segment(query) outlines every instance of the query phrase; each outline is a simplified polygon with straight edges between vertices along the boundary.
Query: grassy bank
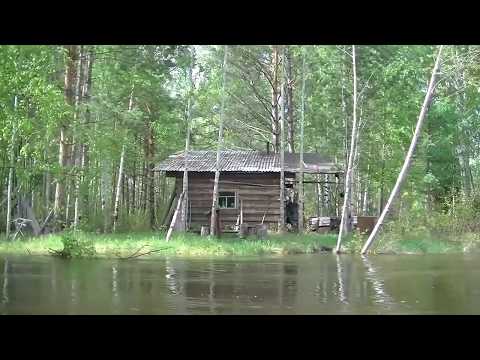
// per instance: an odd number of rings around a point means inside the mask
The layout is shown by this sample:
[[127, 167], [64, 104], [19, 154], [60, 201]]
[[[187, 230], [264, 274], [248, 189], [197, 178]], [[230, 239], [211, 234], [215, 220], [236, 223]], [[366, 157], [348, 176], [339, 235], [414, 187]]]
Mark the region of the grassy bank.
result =
[[[240, 239], [233, 235], [227, 235], [219, 239], [199, 236], [194, 234], [175, 234], [169, 242], [165, 242], [165, 234], [152, 232], [140, 233], [96, 234], [78, 232], [73, 237], [82, 243], [91, 244], [95, 249], [95, 257], [111, 258], [126, 257], [151, 252], [142, 257], [169, 256], [242, 256], [271, 255], [306, 254], [318, 252], [330, 248], [334, 248], [337, 238], [337, 234], [319, 234], [311, 233], [301, 236], [294, 234], [287, 234], [283, 235], [271, 234], [266, 240], [258, 240], [254, 238]], [[379, 254], [438, 254], [470, 252], [480, 250], [480, 236], [476, 234], [463, 234], [461, 238], [444, 237], [423, 232], [412, 234], [403, 234], [383, 233], [372, 252]], [[51, 251], [61, 251], [64, 247], [61, 234], [56, 234], [35, 238], [6, 241], [0, 237], [0, 254], [12, 254], [51, 255]], [[367, 237], [355, 235], [345, 239], [342, 248], [343, 252], [350, 253], [359, 253]]]
[[480, 238], [478, 234], [472, 233], [463, 234], [457, 237], [453, 236], [447, 236], [439, 234], [424, 233], [412, 234], [399, 235], [385, 234], [379, 240], [375, 250], [376, 253], [416, 254], [436, 254], [459, 253], [474, 252], [480, 250]]
[[[319, 251], [324, 247], [332, 248], [336, 240], [336, 235], [327, 235], [308, 234], [301, 236], [293, 234], [281, 235], [271, 234], [266, 240], [248, 239], [242, 239], [232, 236], [219, 239], [202, 237], [192, 234], [180, 234], [173, 236], [171, 240], [166, 242], [164, 233], [151, 233], [103, 234], [76, 233], [75, 238], [82, 242], [87, 242], [94, 245], [97, 256], [110, 258], [130, 256], [141, 248], [140, 254], [154, 249], [155, 252], [145, 256], [202, 256], [263, 255], [307, 253], [314, 253]], [[49, 249], [58, 251], [63, 250], [62, 235], [49, 235], [40, 238], [22, 239], [14, 241], [0, 241], [0, 253], [9, 254], [25, 254], [50, 255]]]

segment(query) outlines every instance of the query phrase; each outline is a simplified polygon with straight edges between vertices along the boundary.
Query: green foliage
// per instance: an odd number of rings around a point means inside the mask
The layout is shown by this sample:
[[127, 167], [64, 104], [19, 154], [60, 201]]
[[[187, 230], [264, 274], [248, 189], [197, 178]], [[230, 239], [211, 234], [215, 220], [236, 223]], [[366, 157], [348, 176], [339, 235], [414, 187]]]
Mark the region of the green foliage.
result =
[[20, 242], [0, 242], [0, 253], [25, 254], [49, 254], [53, 252], [57, 255], [68, 258], [83, 257], [99, 257], [116, 258], [120, 256], [127, 257], [143, 247], [153, 250], [160, 250], [148, 256], [245, 256], [268, 255], [281, 255], [318, 252], [325, 248], [332, 248], [335, 244], [336, 239], [335, 235], [306, 234], [305, 236], [271, 234], [266, 240], [248, 239], [240, 239], [236, 237], [223, 237], [219, 239], [199, 236], [194, 234], [175, 234], [169, 242], [165, 242], [165, 234], [148, 232], [109, 234], [97, 234], [82, 232], [68, 233], [60, 235], [51, 235]]
[[357, 231], [356, 231], [351, 234], [345, 238], [344, 243], [344, 247], [346, 252], [351, 253], [360, 253], [361, 250], [365, 242], [368, 237], [364, 234], [362, 234]]
[[[196, 149], [212, 149], [216, 147], [221, 93], [223, 46], [143, 45], [88, 45], [86, 49], [94, 54], [91, 96], [75, 108], [66, 104], [64, 90], [65, 48], [57, 46], [0, 46], [0, 186], [2, 190], [0, 201], [4, 199], [9, 167], [13, 151], [14, 185], [23, 187], [22, 195], [33, 195], [36, 218], [45, 218], [53, 204], [54, 183], [59, 179], [65, 180], [72, 205], [75, 195], [74, 180], [83, 179], [80, 189], [82, 219], [79, 228], [88, 231], [108, 231], [121, 147], [126, 146], [125, 178], [130, 194], [135, 180], [137, 205], [127, 213], [123, 197], [118, 232], [143, 231], [149, 227], [144, 204], [149, 190], [143, 187], [148, 163], [157, 163], [172, 153], [182, 150], [186, 133], [185, 112], [188, 95], [193, 95], [191, 148]], [[435, 100], [430, 107], [412, 168], [403, 189], [396, 221], [392, 225], [392, 232], [404, 235], [411, 231], [424, 234], [434, 227], [446, 232], [475, 232], [478, 228], [474, 210], [479, 196], [470, 195], [467, 180], [471, 171], [471, 191], [478, 189], [480, 129], [478, 125], [480, 75], [479, 46], [446, 46]], [[363, 45], [357, 47], [358, 99], [360, 128], [359, 151], [355, 172], [360, 175], [361, 188], [366, 187], [368, 191], [367, 215], [377, 214], [380, 190], [388, 196], [403, 162], [423, 99], [436, 50], [435, 46]], [[322, 153], [343, 164], [350, 136], [352, 112], [352, 67], [349, 46], [289, 46], [292, 62], [294, 119], [298, 119], [300, 112], [300, 88], [302, 52], [306, 54], [307, 71], [306, 75], [305, 151]], [[272, 141], [272, 75], [273, 45], [230, 46], [226, 101], [225, 146], [230, 148], [264, 150], [266, 141]], [[88, 162], [84, 169], [77, 164], [59, 165], [58, 150], [60, 127], [66, 124], [77, 143], [84, 144], [88, 150]], [[156, 180], [155, 191], [157, 224], [162, 217], [171, 186]], [[315, 214], [314, 196], [307, 196], [305, 207], [309, 216]], [[192, 93], [187, 75], [191, 66], [195, 84]], [[45, 199], [47, 172], [50, 177], [50, 199]], [[149, 158], [146, 143], [153, 141], [153, 158]], [[350, 246], [354, 252], [361, 240], [353, 238]], [[299, 130], [296, 124], [295, 141], [299, 142]], [[1, 207], [0, 218], [5, 218], [5, 209]], [[106, 208], [102, 210], [100, 196], [104, 199]], [[1, 221], [0, 230], [6, 225]]]
[[96, 255], [95, 245], [93, 241], [79, 240], [75, 232], [64, 232], [61, 236], [61, 242], [63, 246], [62, 250], [54, 252], [55, 256], [60, 256], [66, 258], [73, 258], [92, 257]]

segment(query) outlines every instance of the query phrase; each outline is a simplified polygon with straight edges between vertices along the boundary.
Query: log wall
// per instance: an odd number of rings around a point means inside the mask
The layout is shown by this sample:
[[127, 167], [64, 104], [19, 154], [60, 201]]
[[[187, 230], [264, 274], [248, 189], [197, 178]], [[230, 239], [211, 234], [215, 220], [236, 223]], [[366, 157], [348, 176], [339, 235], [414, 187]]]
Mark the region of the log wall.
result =
[[[279, 174], [271, 173], [250, 174], [242, 173], [235, 174], [221, 174], [219, 188], [219, 192], [227, 191], [236, 193], [237, 200], [235, 209], [220, 209], [221, 221], [223, 225], [235, 225], [240, 214], [240, 199], [242, 202], [244, 223], [260, 224], [265, 213], [265, 218], [264, 223], [277, 225], [279, 220], [280, 193], [280, 183]], [[199, 228], [203, 225], [209, 225], [209, 218], [207, 214], [211, 209], [214, 181], [214, 174], [189, 173], [189, 200], [191, 204], [191, 228]], [[183, 185], [182, 180], [183, 174], [176, 174], [176, 192], [181, 194]], [[258, 184], [264, 186], [253, 186], [248, 184]]]

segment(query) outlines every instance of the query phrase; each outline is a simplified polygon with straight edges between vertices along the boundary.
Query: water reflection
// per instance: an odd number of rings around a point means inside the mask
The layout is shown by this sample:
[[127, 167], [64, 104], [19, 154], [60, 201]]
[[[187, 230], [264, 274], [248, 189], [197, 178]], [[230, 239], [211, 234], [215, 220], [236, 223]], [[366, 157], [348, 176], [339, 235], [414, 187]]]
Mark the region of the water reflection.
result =
[[277, 308], [294, 306], [295, 302], [297, 287], [298, 266], [294, 264], [251, 262], [240, 261], [236, 262], [209, 260], [205, 263], [198, 261], [185, 262], [180, 267], [177, 261], [175, 280], [182, 284], [186, 299], [200, 308], [211, 313], [222, 313], [227, 307], [229, 311], [238, 311], [248, 309], [258, 308], [259, 304], [272, 304]]
[[1, 312], [13, 314], [275, 314], [338, 314], [415, 313], [480, 313], [480, 257], [419, 256], [415, 257], [390, 256], [359, 257], [344, 255], [323, 254], [325, 255], [291, 256], [282, 258], [236, 259], [167, 259], [124, 261], [97, 260], [93, 261], [66, 261], [44, 257], [13, 257], [0, 260]]
[[5, 308], [6, 304], [8, 304], [9, 299], [8, 296], [8, 266], [9, 264], [7, 259], [5, 259], [4, 262], [3, 276], [2, 293], [2, 308]]
[[118, 309], [120, 304], [120, 301], [118, 287], [118, 270], [116, 265], [112, 265], [111, 270], [112, 268], [112, 292], [113, 298], [112, 300], [115, 314], [116, 313], [118, 313]]
[[338, 282], [338, 286], [339, 300], [341, 303], [348, 304], [347, 297], [346, 299], [343, 282], [342, 266], [341, 259], [339, 255], [336, 255], [337, 274]]
[[176, 271], [174, 267], [173, 268], [172, 263], [170, 259], [166, 259], [165, 267], [166, 269], [166, 273], [165, 277], [167, 281], [167, 287], [171, 294], [175, 295], [180, 293], [180, 287], [176, 279]]

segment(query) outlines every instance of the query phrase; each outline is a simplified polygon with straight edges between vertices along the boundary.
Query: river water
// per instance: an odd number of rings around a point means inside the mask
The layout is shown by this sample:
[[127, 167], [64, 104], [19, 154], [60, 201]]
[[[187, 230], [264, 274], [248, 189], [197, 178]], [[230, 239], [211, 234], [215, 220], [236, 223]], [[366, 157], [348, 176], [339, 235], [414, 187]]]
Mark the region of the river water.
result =
[[345, 255], [316, 254], [279, 257], [182, 259], [184, 258], [120, 260], [65, 260], [44, 256], [0, 256], [0, 314], [480, 314], [480, 255], [382, 255], [365, 257]]

